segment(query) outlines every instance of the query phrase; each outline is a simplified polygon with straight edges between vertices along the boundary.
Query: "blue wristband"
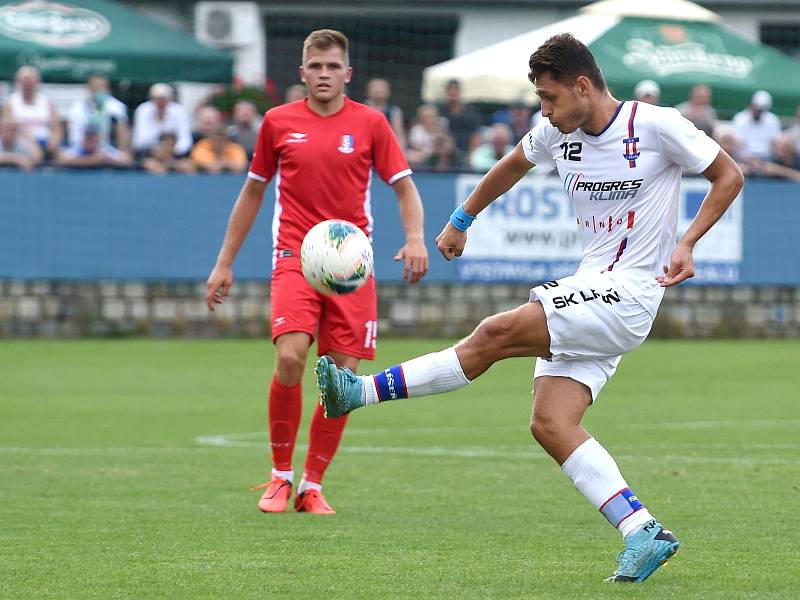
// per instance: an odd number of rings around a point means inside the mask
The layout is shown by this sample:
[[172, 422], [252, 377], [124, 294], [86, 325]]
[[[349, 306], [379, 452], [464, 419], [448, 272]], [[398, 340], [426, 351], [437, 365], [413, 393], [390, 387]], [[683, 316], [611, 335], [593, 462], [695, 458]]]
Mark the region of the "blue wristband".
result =
[[476, 218], [476, 217], [469, 214], [464, 210], [463, 204], [459, 204], [450, 217], [450, 223], [457, 229], [463, 232], [467, 230]]

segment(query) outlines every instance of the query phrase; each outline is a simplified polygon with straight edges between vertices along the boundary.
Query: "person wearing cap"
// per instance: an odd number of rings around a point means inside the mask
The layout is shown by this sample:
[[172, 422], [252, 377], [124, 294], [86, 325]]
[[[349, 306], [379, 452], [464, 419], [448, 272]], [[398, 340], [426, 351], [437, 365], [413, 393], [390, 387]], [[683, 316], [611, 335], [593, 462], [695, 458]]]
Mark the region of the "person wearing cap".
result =
[[173, 90], [171, 86], [165, 83], [154, 83], [149, 90], [149, 100], [138, 106], [134, 114], [133, 140], [132, 145], [137, 157], [146, 157], [156, 147], [164, 134], [168, 133], [175, 134], [175, 151], [178, 156], [186, 156], [191, 149], [193, 143], [189, 118], [186, 109], [180, 104], [173, 100]]
[[106, 167], [125, 168], [132, 166], [133, 160], [130, 152], [116, 148], [102, 140], [102, 134], [103, 128], [101, 123], [94, 121], [89, 121], [82, 129], [82, 135], [81, 139], [74, 141], [69, 147], [60, 149], [55, 162], [56, 165], [71, 168], [102, 168]]
[[735, 115], [732, 124], [738, 137], [742, 142], [747, 152], [758, 159], [765, 160], [771, 160], [772, 141], [781, 133], [781, 125], [777, 116], [771, 112], [772, 104], [772, 97], [766, 90], [758, 90], [753, 95], [749, 107]]
[[659, 105], [661, 92], [660, 87], [655, 81], [647, 79], [641, 81], [635, 86], [634, 93], [634, 98], [639, 101], [654, 105]]

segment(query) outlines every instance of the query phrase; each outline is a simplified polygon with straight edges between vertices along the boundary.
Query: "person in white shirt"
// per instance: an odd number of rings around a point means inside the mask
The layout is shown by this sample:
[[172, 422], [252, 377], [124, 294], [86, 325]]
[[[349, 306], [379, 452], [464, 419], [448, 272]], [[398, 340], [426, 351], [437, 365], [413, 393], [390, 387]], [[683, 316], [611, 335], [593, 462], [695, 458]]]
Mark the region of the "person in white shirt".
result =
[[39, 92], [40, 76], [39, 70], [31, 66], [23, 66], [17, 72], [15, 78], [15, 91], [9, 97], [3, 107], [3, 118], [14, 122], [26, 130], [28, 134], [34, 138], [40, 146], [48, 155], [53, 156], [63, 140], [63, 130], [55, 104]]
[[179, 156], [186, 156], [192, 148], [192, 137], [190, 121], [186, 109], [180, 104], [173, 100], [173, 90], [171, 86], [165, 83], [157, 83], [152, 85], [149, 91], [149, 100], [138, 106], [134, 113], [133, 139], [132, 143], [133, 149], [137, 156], [148, 156], [151, 150], [158, 146], [162, 135], [169, 133], [175, 135], [175, 153]]
[[111, 95], [109, 82], [106, 76], [99, 74], [94, 74], [89, 77], [87, 84], [87, 93], [85, 98], [75, 101], [70, 109], [68, 133], [70, 146], [83, 140], [85, 127], [91, 123], [98, 128], [102, 144], [113, 144], [119, 149], [125, 151], [130, 148], [130, 128], [127, 108], [125, 104]]
[[732, 124], [738, 136], [748, 153], [762, 160], [771, 160], [772, 141], [781, 133], [781, 125], [777, 116], [770, 111], [772, 107], [772, 97], [767, 91], [759, 90], [753, 94], [749, 107], [735, 115]]
[[[518, 182], [535, 164], [554, 166], [575, 208], [577, 227], [583, 239], [583, 255], [577, 274], [533, 287], [528, 303], [485, 319], [470, 336], [449, 349], [403, 362], [371, 376], [359, 376], [337, 367], [329, 356], [320, 357], [315, 368], [325, 414], [334, 418], [371, 403], [452, 391], [468, 384], [496, 362], [509, 357], [537, 357], [534, 375], [534, 405], [530, 431], [538, 442], [558, 463], [580, 493], [623, 535], [626, 547], [609, 582], [643, 581], [679, 549], [676, 537], [653, 518], [628, 485], [611, 455], [580, 425], [584, 415], [615, 370], [623, 354], [637, 348], [648, 335], [665, 288], [693, 276], [693, 247], [731, 205], [745, 181], [739, 167], [716, 143], [679, 114], [675, 109], [613, 98], [589, 49], [569, 33], [551, 37], [531, 56], [529, 77], [541, 100], [543, 120], [485, 175], [466, 201], [455, 210], [436, 242], [447, 261], [462, 255], [467, 239], [466, 231], [479, 213]], [[679, 197], [682, 170], [702, 173], [712, 184], [696, 216], [676, 246]]]

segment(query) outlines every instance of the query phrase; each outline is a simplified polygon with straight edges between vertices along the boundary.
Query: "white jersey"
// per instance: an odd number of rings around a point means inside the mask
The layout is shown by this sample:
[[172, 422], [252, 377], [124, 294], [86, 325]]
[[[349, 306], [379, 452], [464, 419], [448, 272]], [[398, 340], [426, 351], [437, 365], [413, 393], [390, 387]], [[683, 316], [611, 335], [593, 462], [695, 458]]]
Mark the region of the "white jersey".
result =
[[664, 292], [654, 280], [668, 263], [677, 238], [678, 203], [682, 171], [702, 172], [713, 162], [719, 151], [719, 145], [673, 109], [637, 102], [620, 102], [617, 111], [604, 129], [595, 136], [580, 129], [564, 135], [545, 118], [522, 139], [525, 157], [533, 164], [556, 169], [575, 208], [578, 228], [583, 240], [582, 258], [578, 271], [611, 272], [622, 277], [638, 290], [641, 303], [654, 317]]

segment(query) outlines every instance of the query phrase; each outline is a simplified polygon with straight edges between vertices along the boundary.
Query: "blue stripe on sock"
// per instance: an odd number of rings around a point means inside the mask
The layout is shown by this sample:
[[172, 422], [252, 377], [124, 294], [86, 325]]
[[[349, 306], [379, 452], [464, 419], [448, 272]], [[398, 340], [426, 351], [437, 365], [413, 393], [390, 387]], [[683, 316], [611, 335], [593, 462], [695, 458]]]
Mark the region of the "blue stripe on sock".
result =
[[376, 387], [380, 401], [400, 399], [408, 397], [404, 376], [400, 365], [395, 365], [374, 376]]
[[643, 507], [643, 505], [629, 488], [625, 488], [613, 496], [600, 508], [600, 512], [605, 516], [612, 525], [616, 527], [626, 518]]

